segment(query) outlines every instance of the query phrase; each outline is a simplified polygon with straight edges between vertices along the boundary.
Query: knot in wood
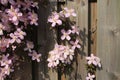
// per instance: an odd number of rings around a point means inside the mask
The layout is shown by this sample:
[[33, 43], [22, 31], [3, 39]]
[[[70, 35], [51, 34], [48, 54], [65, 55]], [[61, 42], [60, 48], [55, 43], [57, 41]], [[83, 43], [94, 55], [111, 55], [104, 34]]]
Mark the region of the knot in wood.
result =
[[120, 33], [120, 29], [119, 28], [116, 28], [112, 29], [113, 34], [116, 36], [118, 36]]

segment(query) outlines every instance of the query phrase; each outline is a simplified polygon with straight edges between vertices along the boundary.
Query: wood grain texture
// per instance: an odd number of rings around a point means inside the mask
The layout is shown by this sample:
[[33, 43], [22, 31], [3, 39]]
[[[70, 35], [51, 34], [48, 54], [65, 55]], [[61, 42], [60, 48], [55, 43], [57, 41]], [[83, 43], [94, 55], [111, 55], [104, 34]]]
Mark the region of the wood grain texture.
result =
[[90, 11], [90, 14], [89, 12], [90, 15], [89, 14], [90, 21], [90, 39], [91, 37], [90, 43], [90, 47], [88, 47], [92, 49], [90, 49], [90, 53], [96, 54], [96, 47], [97, 33], [97, 2], [90, 2], [90, 9], [89, 7]]
[[98, 0], [98, 21], [97, 38], [97, 54], [101, 59], [103, 67], [103, 70], [97, 72], [97, 79], [95, 80], [120, 80], [120, 0]]
[[50, 25], [48, 25], [47, 21], [48, 17], [51, 13], [53, 7], [54, 8], [56, 5], [56, 0], [46, 0], [45, 3], [40, 3], [39, 5], [39, 9], [38, 11], [39, 15], [38, 13], [39, 19], [39, 25], [37, 33], [38, 31], [38, 43], [40, 46], [39, 52], [42, 53], [42, 59], [40, 63], [35, 65], [37, 66], [36, 69], [37, 67], [36, 73], [35, 80], [57, 80], [57, 74], [56, 72], [49, 69], [47, 65], [48, 52], [53, 49], [54, 45], [54, 38], [53, 40], [54, 34], [53, 35], [52, 30], [50, 30]]
[[85, 80], [86, 74], [86, 69], [85, 62], [86, 64], [85, 55], [89, 54], [88, 53], [88, 36], [87, 38], [88, 32], [88, 0], [70, 0], [68, 1], [67, 2], [67, 6], [68, 8], [72, 8], [75, 9], [75, 10], [77, 14], [77, 15], [76, 19], [74, 19], [77, 23], [77, 24], [79, 27], [80, 31], [80, 35], [79, 37], [81, 41], [80, 41], [82, 49], [81, 47], [81, 49], [77, 56], [76, 62], [73, 64], [74, 69], [72, 73], [68, 75], [63, 75], [63, 76], [62, 80]]

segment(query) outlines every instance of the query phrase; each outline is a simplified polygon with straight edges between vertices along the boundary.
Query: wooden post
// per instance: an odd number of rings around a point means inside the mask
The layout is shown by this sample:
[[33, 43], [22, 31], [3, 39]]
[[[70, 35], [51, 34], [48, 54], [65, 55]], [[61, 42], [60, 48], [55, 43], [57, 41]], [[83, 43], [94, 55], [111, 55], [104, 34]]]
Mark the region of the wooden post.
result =
[[36, 72], [38, 75], [34, 76], [37, 78], [34, 80], [57, 80], [57, 73], [48, 68], [47, 64], [48, 64], [47, 60], [48, 56], [48, 52], [54, 48], [54, 40], [53, 36], [54, 38], [53, 34], [54, 35], [50, 29], [50, 28], [47, 22], [48, 17], [51, 13], [52, 8], [56, 7], [56, 0], [45, 0], [45, 3], [40, 3], [39, 6], [40, 7], [38, 11], [39, 15], [38, 13], [39, 17], [39, 21], [38, 34], [38, 43], [40, 46], [39, 52], [42, 53], [42, 58], [41, 62], [37, 65], [35, 66], [39, 66], [36, 68], [38, 68]]

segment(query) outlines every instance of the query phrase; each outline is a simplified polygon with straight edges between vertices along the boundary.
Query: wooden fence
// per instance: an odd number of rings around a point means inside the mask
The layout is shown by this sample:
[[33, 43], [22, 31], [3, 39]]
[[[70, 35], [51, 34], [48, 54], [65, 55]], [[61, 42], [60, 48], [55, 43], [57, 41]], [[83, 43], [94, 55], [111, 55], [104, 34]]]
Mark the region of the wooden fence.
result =
[[[61, 80], [85, 80], [86, 74], [86, 65], [85, 67], [86, 62], [84, 54], [85, 55], [90, 55], [90, 53], [94, 53], [96, 55], [101, 58], [102, 64], [103, 67], [101, 71], [97, 71], [96, 76], [96, 80], [120, 80], [120, 61], [119, 63], [120, 57], [120, 0], [72, 0], [66, 0], [66, 4], [65, 5], [76, 10], [77, 15], [76, 22], [80, 29], [80, 36], [82, 45], [82, 51], [81, 49], [79, 56], [78, 54], [77, 60], [73, 65], [74, 69], [72, 73], [69, 75], [64, 75], [64, 73], [61, 77]], [[14, 80], [58, 80], [58, 73], [48, 69], [46, 60], [47, 58], [48, 51], [52, 50], [53, 48], [54, 43], [53, 36], [54, 35], [50, 29], [49, 28], [47, 23], [47, 19], [50, 13], [52, 8], [56, 8], [60, 6], [57, 5], [62, 5], [62, 3], [58, 3], [57, 0], [45, 0], [45, 2], [39, 4], [40, 9], [39, 7], [38, 13], [39, 17], [39, 27], [32, 33], [30, 34], [33, 34], [32, 37], [35, 43], [40, 45], [40, 49], [39, 50], [42, 54], [43, 55], [42, 60], [40, 63], [32, 62], [26, 62], [22, 63], [20, 68], [16, 70], [15, 74], [12, 75], [13, 79]]]

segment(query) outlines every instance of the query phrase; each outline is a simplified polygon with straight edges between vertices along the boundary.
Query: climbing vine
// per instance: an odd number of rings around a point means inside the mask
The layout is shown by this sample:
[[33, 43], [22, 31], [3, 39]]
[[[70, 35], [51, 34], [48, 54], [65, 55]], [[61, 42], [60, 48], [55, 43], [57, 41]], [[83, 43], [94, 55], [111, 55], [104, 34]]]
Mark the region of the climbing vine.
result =
[[[36, 51], [34, 47], [34, 43], [33, 43], [31, 38], [30, 37], [32, 30], [33, 32], [34, 27], [38, 26], [38, 17], [36, 13], [36, 12], [38, 8], [38, 3], [31, 0], [0, 0], [0, 80], [4, 80], [6, 77], [10, 75], [10, 73], [14, 71], [14, 67], [17, 66], [16, 63], [17, 62], [23, 60], [23, 56], [26, 54], [32, 58], [32, 60], [37, 60], [35, 61], [40, 62], [40, 58], [41, 54], [40, 54]], [[24, 53], [21, 57], [20, 53], [21, 54]]]
[[[81, 51], [79, 51], [81, 48], [80, 38], [79, 37], [80, 31], [75, 21], [71, 20], [71, 18], [74, 18], [78, 15], [76, 14], [74, 9], [69, 9], [66, 7], [64, 7], [61, 11], [57, 12], [52, 12], [51, 16], [49, 16], [48, 21], [51, 25], [51, 27], [53, 30], [53, 31], [57, 32], [57, 36], [58, 40], [56, 38], [56, 43], [54, 48], [53, 50], [49, 52], [49, 56], [47, 60], [48, 62], [48, 67], [52, 68], [53, 69], [58, 69], [62, 70], [63, 74], [64, 73], [66, 69], [68, 71], [72, 64], [75, 60], [76, 58], [77, 60], [77, 56], [76, 55]], [[100, 58], [97, 57], [92, 54], [91, 55], [91, 56], [86, 57], [87, 65], [87, 71], [88, 73], [86, 77], [86, 80], [94, 80], [95, 78], [95, 72], [97, 68], [101, 69], [101, 63]]]
[[[0, 80], [4, 80], [6, 77], [10, 75], [10, 73], [14, 71], [14, 67], [19, 66], [15, 64], [23, 59], [23, 57], [26, 53], [32, 60], [37, 60], [35, 61], [40, 62], [41, 53], [37, 52], [35, 46], [33, 42], [33, 39], [31, 39], [31, 35], [33, 31], [38, 25], [38, 14], [37, 16], [38, 3], [32, 0], [0, 0]], [[81, 46], [79, 35], [80, 35], [80, 31], [76, 23], [73, 19], [76, 18], [77, 14], [76, 14], [74, 9], [69, 9], [66, 7], [65, 7], [60, 11], [59, 12], [53, 11], [52, 13], [48, 18], [48, 22], [51, 26], [50, 29], [52, 29], [55, 34], [54, 39], [55, 37], [56, 42], [54, 46], [54, 49], [49, 52], [47, 62], [48, 60], [48, 67], [56, 70], [59, 69], [64, 73], [67, 69], [69, 72], [71, 66], [77, 57], [77, 54], [80, 52]], [[95, 78], [95, 72], [97, 68], [101, 68], [100, 58], [97, 57], [92, 54], [90, 56], [86, 57], [87, 64], [87, 68], [88, 74], [86, 78], [86, 80], [94, 80]], [[22, 56], [19, 54], [24, 53]]]

